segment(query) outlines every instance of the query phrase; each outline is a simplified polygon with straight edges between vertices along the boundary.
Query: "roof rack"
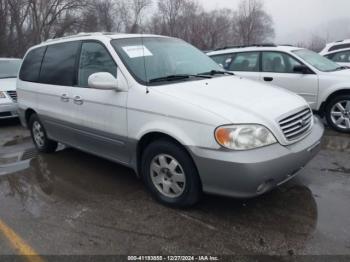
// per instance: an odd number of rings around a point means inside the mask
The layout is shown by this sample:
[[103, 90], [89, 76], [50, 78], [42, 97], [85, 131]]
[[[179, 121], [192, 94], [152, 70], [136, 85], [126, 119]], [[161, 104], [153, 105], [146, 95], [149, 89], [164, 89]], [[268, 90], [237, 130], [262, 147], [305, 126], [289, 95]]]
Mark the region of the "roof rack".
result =
[[264, 43], [262, 44], [257, 44], [243, 45], [239, 45], [227, 46], [220, 48], [214, 50], [216, 51], [228, 49], [238, 48], [255, 47], [276, 47], [278, 46], [272, 43]]
[[89, 36], [93, 36], [110, 35], [115, 33], [107, 32], [82, 32], [77, 34], [62, 37], [49, 39], [43, 42], [44, 43], [46, 43], [59, 40], [63, 40], [72, 38], [81, 37]]

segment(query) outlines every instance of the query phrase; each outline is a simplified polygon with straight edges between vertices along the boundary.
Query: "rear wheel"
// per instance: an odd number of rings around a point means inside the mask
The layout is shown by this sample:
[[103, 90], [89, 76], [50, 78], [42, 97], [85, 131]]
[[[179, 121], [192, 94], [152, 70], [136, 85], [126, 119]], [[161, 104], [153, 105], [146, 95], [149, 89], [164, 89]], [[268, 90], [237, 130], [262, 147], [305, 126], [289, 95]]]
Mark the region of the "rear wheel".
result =
[[330, 126], [337, 131], [344, 133], [350, 133], [350, 94], [345, 94], [347, 95], [340, 95], [336, 97], [329, 102], [326, 107], [326, 115], [327, 121]]
[[36, 114], [34, 114], [30, 117], [29, 124], [29, 125], [33, 141], [38, 151], [44, 153], [52, 153], [56, 151], [58, 144], [56, 141], [50, 140], [47, 136], [46, 130], [45, 129], [41, 122]]
[[166, 140], [159, 140], [149, 145], [143, 153], [142, 160], [142, 165], [141, 169], [143, 178], [148, 188], [155, 199], [164, 204], [173, 207], [186, 207], [194, 205], [199, 201], [201, 194], [201, 185], [197, 170], [191, 158], [186, 151], [179, 145], [173, 142]]

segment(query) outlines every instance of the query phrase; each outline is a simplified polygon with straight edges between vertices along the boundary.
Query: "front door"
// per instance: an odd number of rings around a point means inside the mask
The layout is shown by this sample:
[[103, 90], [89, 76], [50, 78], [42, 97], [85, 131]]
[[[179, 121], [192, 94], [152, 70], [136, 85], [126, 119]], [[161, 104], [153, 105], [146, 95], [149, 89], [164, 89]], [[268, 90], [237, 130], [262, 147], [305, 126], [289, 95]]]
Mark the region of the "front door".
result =
[[289, 90], [301, 96], [310, 104], [311, 108], [316, 109], [317, 105], [318, 85], [318, 77], [315, 73], [305, 74], [294, 72], [294, 66], [301, 65], [301, 62], [300, 62], [288, 54], [280, 52], [271, 51], [267, 51], [262, 53], [262, 66], [261, 81], [275, 85]]
[[[117, 75], [117, 66], [104, 44], [96, 41], [88, 41], [82, 43], [81, 51], [78, 66], [77, 86], [72, 89], [73, 106], [75, 106], [76, 122], [79, 135], [77, 139], [80, 149], [85, 150], [122, 163], [128, 164], [130, 160], [130, 155], [127, 145], [127, 112], [126, 108], [127, 100], [127, 92], [117, 92], [114, 90], [99, 90], [88, 87], [88, 77], [94, 73], [101, 72], [108, 72], [117, 78], [122, 78], [123, 74]], [[118, 81], [125, 83], [127, 81]]]

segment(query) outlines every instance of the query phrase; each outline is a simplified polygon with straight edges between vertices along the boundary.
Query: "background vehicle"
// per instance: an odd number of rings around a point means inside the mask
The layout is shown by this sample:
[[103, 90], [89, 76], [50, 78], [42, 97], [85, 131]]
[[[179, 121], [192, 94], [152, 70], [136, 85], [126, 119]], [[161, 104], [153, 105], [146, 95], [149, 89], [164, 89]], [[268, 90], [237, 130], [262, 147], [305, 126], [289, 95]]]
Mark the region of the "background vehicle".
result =
[[350, 48], [346, 48], [348, 49], [342, 49], [335, 51], [334, 51], [327, 53], [324, 54], [325, 57], [339, 64], [340, 65], [350, 67]]
[[272, 84], [289, 90], [303, 97], [310, 105], [313, 110], [318, 112], [321, 116], [325, 116], [329, 125], [335, 130], [346, 133], [350, 133], [350, 70], [320, 55], [309, 50], [291, 46], [268, 45], [262, 45], [235, 47], [220, 49], [207, 54], [226, 69], [231, 71], [240, 76]]
[[30, 128], [35, 145], [39, 151], [48, 153], [56, 151], [57, 141], [133, 168], [142, 178], [153, 196], [161, 202], [173, 206], [190, 206], [198, 201], [202, 192], [245, 198], [261, 195], [293, 178], [318, 152], [324, 129], [322, 124], [313, 114], [307, 103], [297, 95], [252, 81], [240, 79], [225, 71], [199, 50], [181, 40], [167, 37], [144, 35], [83, 34], [75, 36], [52, 40], [31, 48], [25, 57], [18, 80], [20, 120]]
[[346, 40], [335, 41], [337, 42], [328, 43], [325, 47], [320, 53], [320, 54], [324, 56], [325, 55], [332, 52], [341, 50], [342, 49], [349, 49], [350, 47], [350, 39], [344, 39]]
[[21, 63], [21, 59], [0, 58], [0, 119], [4, 119], [18, 117], [17, 108], [16, 80]]

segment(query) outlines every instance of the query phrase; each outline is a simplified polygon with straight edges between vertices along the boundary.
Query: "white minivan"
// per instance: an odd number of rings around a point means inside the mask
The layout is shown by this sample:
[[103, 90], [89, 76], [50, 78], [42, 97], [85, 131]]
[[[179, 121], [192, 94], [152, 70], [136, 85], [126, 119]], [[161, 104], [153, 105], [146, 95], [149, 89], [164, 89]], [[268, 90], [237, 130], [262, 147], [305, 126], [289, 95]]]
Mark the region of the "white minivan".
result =
[[48, 41], [30, 49], [25, 56], [18, 80], [19, 110], [22, 123], [30, 129], [35, 144], [38, 150], [45, 153], [54, 152], [59, 142], [130, 167], [141, 177], [154, 197], [164, 204], [183, 207], [195, 204], [203, 192], [243, 198], [253, 197], [263, 194], [293, 178], [319, 151], [324, 128], [321, 122], [315, 117], [306, 101], [293, 93], [256, 82], [242, 79], [222, 70], [218, 65], [199, 50], [179, 39], [150, 35], [119, 35], [97, 33], [85, 34]]

